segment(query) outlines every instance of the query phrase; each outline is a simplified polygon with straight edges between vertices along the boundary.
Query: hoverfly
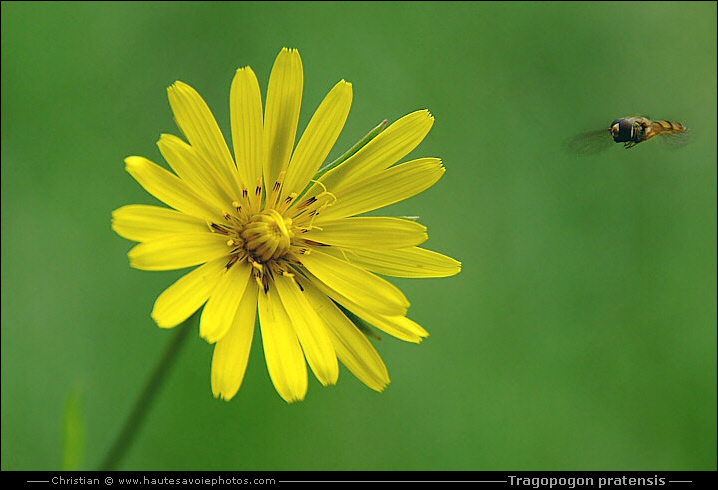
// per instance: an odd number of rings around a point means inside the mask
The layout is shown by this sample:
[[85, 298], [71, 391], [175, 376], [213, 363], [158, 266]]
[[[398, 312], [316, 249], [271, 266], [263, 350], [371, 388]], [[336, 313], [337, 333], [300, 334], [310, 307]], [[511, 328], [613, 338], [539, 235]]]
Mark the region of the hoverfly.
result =
[[607, 129], [582, 134], [573, 138], [567, 142], [568, 149], [578, 154], [588, 154], [606, 150], [610, 145], [612, 139], [616, 143], [624, 143], [624, 148], [631, 148], [656, 136], [663, 136], [665, 141], [678, 146], [682, 146], [687, 142], [686, 137], [687, 128], [680, 123], [666, 120], [651, 120], [647, 117], [635, 116], [615, 119]]

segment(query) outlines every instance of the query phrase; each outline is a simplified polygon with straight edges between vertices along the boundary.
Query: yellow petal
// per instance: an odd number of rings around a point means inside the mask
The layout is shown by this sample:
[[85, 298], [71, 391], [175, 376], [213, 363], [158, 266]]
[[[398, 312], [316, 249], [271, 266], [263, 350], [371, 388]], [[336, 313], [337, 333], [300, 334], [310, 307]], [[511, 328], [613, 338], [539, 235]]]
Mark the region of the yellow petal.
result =
[[200, 336], [212, 344], [221, 339], [229, 329], [232, 323], [240, 301], [248, 284], [252, 267], [246, 259], [236, 262], [224, 273], [203, 310], [200, 322]]
[[322, 220], [336, 219], [348, 216], [352, 216], [380, 208], [408, 198], [425, 190], [439, 180], [445, 171], [438, 158], [423, 158], [397, 165], [349, 186], [344, 187], [335, 193], [336, 202], [324, 210], [319, 216]]
[[424, 337], [428, 337], [429, 333], [425, 330], [417, 323], [402, 315], [384, 315], [378, 314], [350, 300], [322, 283], [311, 281], [322, 292], [342, 306], [373, 326], [385, 332], [394, 337], [407, 342], [420, 343]]
[[260, 88], [255, 74], [248, 66], [237, 70], [231, 86], [230, 95], [230, 113], [233, 143], [237, 167], [242, 182], [251, 190], [255, 188], [257, 180], [262, 175], [263, 150], [263, 112]]
[[341, 247], [375, 249], [381, 250], [410, 247], [424, 242], [428, 237], [426, 233], [426, 227], [416, 222], [404, 219], [385, 217], [355, 217], [335, 220], [316, 220], [317, 226], [299, 237], [329, 245]]
[[330, 288], [338, 292], [352, 301], [365, 305], [367, 309], [383, 314], [392, 315], [404, 315], [409, 305], [406, 298], [398, 288], [381, 278], [345, 261], [314, 249], [309, 253], [301, 256], [302, 265], [311, 273]]
[[211, 385], [214, 396], [228, 401], [236, 394], [242, 382], [245, 372], [252, 342], [256, 316], [258, 285], [251, 281], [245, 291], [230, 329], [215, 345], [212, 361], [211, 372]]
[[222, 258], [207, 263], [186, 274], [159, 295], [154, 305], [151, 315], [159, 327], [166, 328], [174, 327], [185, 320], [200, 307], [204, 304], [216, 286], [226, 265], [226, 259]]
[[384, 315], [376, 313], [362, 304], [351, 301], [346, 297], [338, 292], [330, 288], [314, 277], [310, 275], [308, 277], [317, 288], [337, 303], [377, 328], [395, 337], [408, 342], [420, 343], [423, 337], [430, 335], [419, 325], [402, 315]]
[[338, 366], [336, 354], [326, 328], [324, 324], [307, 300], [298, 286], [290, 276], [275, 276], [274, 282], [285, 310], [289, 317], [300, 342], [305, 356], [317, 379], [324, 385], [335, 384], [338, 376]]
[[303, 71], [301, 59], [298, 52], [294, 49], [283, 48], [276, 59], [269, 80], [264, 118], [264, 180], [266, 189], [271, 189], [280, 172], [286, 169], [293, 147], [296, 134], [303, 88]]
[[[353, 305], [351, 311], [375, 327], [395, 337], [405, 341], [416, 343], [420, 343], [424, 338], [429, 336], [428, 332], [415, 322], [404, 316], [389, 316], [379, 315], [362, 308], [357, 305]], [[347, 303], [346, 308], [350, 309], [349, 303]]]
[[143, 242], [132, 248], [128, 253], [131, 266], [138, 269], [147, 270], [166, 270], [179, 269], [193, 266], [219, 258], [228, 254], [230, 248], [226, 245], [227, 237], [222, 235], [207, 232], [203, 233], [192, 233], [166, 236]]
[[337, 355], [340, 361], [360, 380], [369, 387], [377, 391], [382, 391], [390, 381], [386, 367], [381, 358], [364, 334], [356, 327], [328, 297], [313, 286], [311, 282], [300, 277], [299, 281], [304, 289], [305, 295], [311, 305], [326, 325]]
[[167, 162], [177, 175], [191, 188], [207, 202], [212, 204], [216, 209], [224, 209], [234, 200], [233, 193], [221, 176], [216, 171], [204, 158], [200, 152], [176, 136], [168, 134], [162, 134], [157, 144], [160, 151]]
[[208, 106], [199, 94], [190, 86], [180, 81], [176, 81], [173, 85], [168, 88], [168, 98], [177, 124], [191, 145], [195, 148], [223, 179], [234, 193], [234, 198], [238, 200], [241, 193], [241, 189], [235, 165], [224, 138]]
[[197, 233], [209, 230], [205, 221], [171, 209], [146, 205], [126, 205], [112, 212], [112, 229], [122, 237], [138, 242], [152, 239], [171, 234]]
[[216, 221], [220, 219], [221, 214], [184, 183], [181, 179], [154, 163], [143, 157], [133, 156], [125, 159], [126, 171], [132, 175], [142, 187], [155, 197], [169, 206], [182, 212], [205, 220]]
[[268, 292], [260, 291], [258, 295], [258, 310], [259, 314], [263, 347], [268, 371], [277, 392], [287, 403], [303, 399], [307, 389], [307, 376], [305, 359], [298, 338], [291, 325], [291, 321], [286, 313], [270, 278]]
[[292, 192], [300, 193], [304, 189], [326, 158], [343, 128], [351, 106], [352, 96], [352, 85], [341, 79], [327, 95], [314, 114], [303, 134], [292, 156], [286, 175], [282, 194], [286, 197]]
[[388, 127], [366, 145], [344, 162], [327, 173], [320, 179], [327, 189], [333, 192], [371, 176], [391, 166], [407, 155], [422, 141], [433, 125], [434, 117], [426, 110], [420, 110], [403, 117]]
[[396, 277], [417, 278], [447, 277], [457, 274], [461, 271], [461, 262], [439, 253], [418, 247], [398, 249], [373, 250], [353, 248], [347, 248], [342, 255], [340, 251], [333, 249], [325, 250], [339, 259], [345, 257], [353, 264], [379, 274]]

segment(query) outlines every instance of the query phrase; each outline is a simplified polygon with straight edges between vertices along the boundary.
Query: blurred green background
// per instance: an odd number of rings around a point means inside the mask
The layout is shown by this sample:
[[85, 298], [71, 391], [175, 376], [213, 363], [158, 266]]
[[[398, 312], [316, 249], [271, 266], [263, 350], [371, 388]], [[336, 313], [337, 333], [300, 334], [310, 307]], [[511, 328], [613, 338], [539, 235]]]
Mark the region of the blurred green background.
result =
[[[155, 142], [161, 132], [178, 134], [166, 98], [166, 86], [179, 79], [198, 89], [229, 136], [228, 90], [236, 67], [252, 66], [264, 94], [273, 60], [283, 45], [300, 49], [305, 81], [300, 131], [330, 88], [342, 77], [354, 84], [354, 101], [348, 122], [330, 159], [341, 153], [384, 118], [394, 120], [416, 109], [429, 108], [437, 120], [430, 134], [410, 157], [439, 156], [448, 170], [440, 182], [425, 193], [387, 209], [387, 215], [420, 215], [431, 236], [426, 246], [463, 261], [463, 273], [447, 279], [393, 280], [413, 303], [408, 315], [432, 334], [420, 346], [385, 336], [376, 344], [393, 381], [382, 395], [367, 389], [343, 367], [336, 387], [324, 388], [311, 376], [306, 401], [289, 405], [279, 398], [269, 379], [257, 334], [242, 389], [230, 403], [213, 399], [210, 388], [211, 347], [195, 334], [187, 341], [121, 469], [384, 470], [716, 470], [716, 3], [415, 3], [26, 3], [2, 2], [2, 470], [52, 470], [60, 468], [62, 419], [66, 404], [80, 411], [85, 436], [83, 469], [96, 468], [173, 333], [156, 327], [149, 316], [155, 297], [183, 273], [131, 270], [125, 254], [133, 245], [110, 231], [110, 212], [124, 204], [156, 202], [124, 170], [123, 157], [138, 154], [162, 162]], [[691, 144], [675, 151], [653, 140], [627, 152], [617, 144], [598, 156], [580, 157], [563, 152], [562, 142], [574, 133], [605, 128], [614, 118], [636, 114], [677, 120], [691, 128]]]

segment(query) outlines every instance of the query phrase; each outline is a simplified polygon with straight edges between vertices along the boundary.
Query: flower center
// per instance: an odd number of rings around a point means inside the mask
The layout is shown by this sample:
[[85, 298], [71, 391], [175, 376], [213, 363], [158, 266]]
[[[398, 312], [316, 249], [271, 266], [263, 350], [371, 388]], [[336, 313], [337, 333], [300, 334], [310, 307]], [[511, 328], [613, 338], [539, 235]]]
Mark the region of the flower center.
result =
[[292, 238], [294, 234], [292, 230], [292, 219], [283, 217], [280, 213], [273, 209], [268, 209], [258, 214], [254, 215], [241, 231], [241, 236], [245, 243], [245, 249], [258, 262], [264, 262], [281, 257], [289, 251]]

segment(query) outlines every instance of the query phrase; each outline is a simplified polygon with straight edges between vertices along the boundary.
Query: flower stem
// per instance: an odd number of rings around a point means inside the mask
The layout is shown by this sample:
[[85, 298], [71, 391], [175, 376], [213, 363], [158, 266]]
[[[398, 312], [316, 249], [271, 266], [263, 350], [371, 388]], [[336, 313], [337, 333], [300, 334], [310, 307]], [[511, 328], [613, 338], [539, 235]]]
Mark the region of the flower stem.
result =
[[146, 384], [113, 444], [98, 468], [101, 471], [113, 471], [124, 457], [138, 433], [147, 414], [154, 398], [157, 394], [179, 351], [192, 326], [196, 324], [197, 312], [178, 326], [166, 349], [164, 354]]

